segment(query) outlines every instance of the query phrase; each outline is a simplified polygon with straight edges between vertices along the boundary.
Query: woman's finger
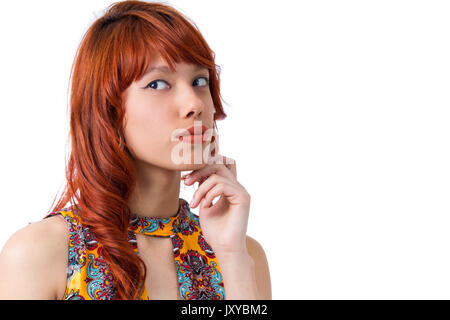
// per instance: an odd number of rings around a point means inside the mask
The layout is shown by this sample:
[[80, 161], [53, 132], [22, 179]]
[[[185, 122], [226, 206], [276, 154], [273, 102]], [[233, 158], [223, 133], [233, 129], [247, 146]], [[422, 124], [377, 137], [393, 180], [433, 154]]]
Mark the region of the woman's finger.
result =
[[236, 161], [234, 159], [227, 157], [224, 156], [220, 154], [214, 157], [211, 157], [208, 163], [218, 164], [222, 164], [230, 170], [237, 179]]
[[226, 185], [223, 183], [218, 183], [207, 192], [203, 198], [202, 208], [209, 208], [212, 204], [213, 199], [214, 199], [219, 196], [220, 196], [224, 193]]
[[200, 185], [207, 179], [210, 175], [215, 174], [219, 175], [234, 181], [236, 180], [235, 171], [232, 166], [230, 170], [230, 168], [222, 164], [208, 164], [208, 165], [200, 169], [192, 171], [190, 174], [181, 177], [185, 182], [186, 185], [190, 185], [197, 181], [198, 181]]
[[199, 186], [197, 190], [194, 193], [193, 198], [190, 205], [194, 209], [197, 205], [212, 188], [218, 184], [231, 184], [230, 180], [216, 174], [212, 174], [205, 180], [203, 184]]

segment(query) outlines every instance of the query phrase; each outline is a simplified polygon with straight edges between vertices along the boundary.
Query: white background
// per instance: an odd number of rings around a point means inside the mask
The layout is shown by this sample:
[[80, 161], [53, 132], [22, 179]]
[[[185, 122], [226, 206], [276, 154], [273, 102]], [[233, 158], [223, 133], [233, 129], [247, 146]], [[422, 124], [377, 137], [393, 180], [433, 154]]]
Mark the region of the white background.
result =
[[[197, 1], [167, 1], [194, 21], [216, 54], [217, 64], [221, 66], [222, 93], [228, 118], [218, 122], [222, 154], [236, 160], [239, 180], [252, 196], [248, 234], [258, 240], [264, 248], [270, 264], [274, 299], [450, 299], [449, 225], [450, 221], [450, 109], [450, 6], [448, 1]], [[0, 66], [1, 110], [1, 183], [0, 247], [18, 229], [43, 218], [64, 182], [64, 166], [68, 128], [68, 82], [72, 62], [83, 33], [112, 1], [26, 1], [2, 3]], [[191, 187], [182, 193], [190, 200]]]

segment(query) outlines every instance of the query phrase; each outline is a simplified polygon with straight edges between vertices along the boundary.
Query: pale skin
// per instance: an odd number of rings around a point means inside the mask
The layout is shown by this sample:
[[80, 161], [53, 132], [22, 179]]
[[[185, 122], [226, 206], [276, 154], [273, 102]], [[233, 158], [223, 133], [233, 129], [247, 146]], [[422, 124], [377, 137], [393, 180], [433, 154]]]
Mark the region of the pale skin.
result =
[[[171, 135], [175, 129], [186, 128], [198, 121], [209, 128], [213, 128], [214, 106], [207, 82], [209, 70], [192, 64], [178, 63], [174, 73], [154, 70], [131, 84], [122, 95], [126, 113], [123, 136], [127, 146], [134, 158], [138, 180], [136, 189], [129, 202], [132, 211], [142, 216], [157, 217], [171, 217], [178, 211], [180, 187], [180, 171], [191, 171], [192, 179], [183, 181], [188, 187], [198, 181], [198, 188], [195, 192], [191, 208], [199, 208], [199, 217], [205, 239], [215, 252], [224, 280], [226, 299], [272, 299], [270, 274], [267, 259], [263, 248], [257, 241], [246, 234], [250, 205], [250, 196], [237, 179], [236, 163], [232, 159], [218, 154], [195, 164], [192, 157], [187, 163], [177, 164], [172, 161], [171, 152], [178, 141], [172, 141]], [[52, 217], [28, 225], [11, 236], [0, 254], [0, 299], [62, 299], [65, 292], [69, 234], [66, 221], [61, 217]], [[138, 248], [147, 268], [148, 273], [145, 283], [150, 299], [180, 299], [171, 249], [170, 238], [161, 238], [137, 235]], [[168, 66], [159, 55], [150, 66]], [[191, 147], [207, 148], [212, 141]], [[220, 196], [216, 204], [211, 202]], [[204, 199], [206, 206], [200, 206]]]

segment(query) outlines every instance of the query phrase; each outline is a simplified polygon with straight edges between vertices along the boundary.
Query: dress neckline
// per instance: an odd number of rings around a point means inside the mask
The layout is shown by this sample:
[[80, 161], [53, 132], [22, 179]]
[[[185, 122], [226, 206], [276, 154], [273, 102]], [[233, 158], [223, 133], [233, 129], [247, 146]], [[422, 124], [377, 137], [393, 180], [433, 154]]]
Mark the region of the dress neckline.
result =
[[154, 236], [163, 237], [168, 237], [178, 233], [184, 233], [182, 234], [190, 233], [192, 228], [195, 227], [192, 214], [190, 211], [189, 203], [185, 200], [179, 197], [179, 207], [177, 212], [174, 216], [166, 218], [140, 216], [134, 212], [132, 215], [129, 226], [129, 230], [137, 233]]

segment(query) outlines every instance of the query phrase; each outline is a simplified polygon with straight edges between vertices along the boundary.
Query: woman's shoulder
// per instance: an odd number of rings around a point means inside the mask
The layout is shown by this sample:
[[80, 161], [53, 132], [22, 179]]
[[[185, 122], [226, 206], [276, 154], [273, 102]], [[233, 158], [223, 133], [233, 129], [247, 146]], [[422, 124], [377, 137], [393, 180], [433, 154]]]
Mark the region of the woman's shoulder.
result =
[[57, 299], [61, 294], [62, 286], [65, 286], [65, 281], [67, 269], [68, 242], [69, 232], [66, 221], [58, 214], [36, 222], [31, 223], [15, 232], [6, 242], [0, 254], [0, 299]]
[[255, 268], [255, 276], [260, 297], [260, 300], [272, 300], [272, 293], [270, 272], [268, 263], [266, 255], [264, 250], [262, 246], [258, 241], [251, 237], [247, 235], [246, 240], [247, 251], [252, 258], [254, 262]]

